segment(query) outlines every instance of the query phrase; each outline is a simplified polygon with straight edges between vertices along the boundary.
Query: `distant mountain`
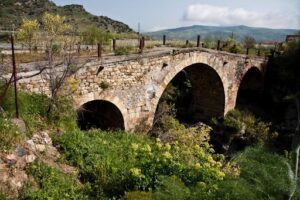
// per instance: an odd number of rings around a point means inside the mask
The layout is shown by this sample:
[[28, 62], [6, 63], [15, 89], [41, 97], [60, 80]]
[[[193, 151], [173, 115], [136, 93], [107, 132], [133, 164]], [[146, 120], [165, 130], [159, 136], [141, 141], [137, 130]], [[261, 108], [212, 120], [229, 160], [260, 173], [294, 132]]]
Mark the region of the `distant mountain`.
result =
[[50, 0], [0, 0], [0, 28], [11, 28], [12, 24], [15, 24], [17, 28], [21, 23], [23, 18], [36, 18], [40, 20], [44, 12], [48, 11], [52, 13], [57, 13], [61, 15], [66, 16], [69, 22], [78, 26], [79, 30], [82, 30], [89, 25], [94, 25], [106, 30], [113, 32], [124, 33], [133, 32], [133, 30], [127, 25], [121, 22], [113, 20], [107, 17], [103, 16], [96, 16], [91, 14], [84, 9], [82, 5], [74, 5], [58, 6]]
[[196, 40], [198, 34], [203, 38], [207, 38], [211, 39], [220, 38], [226, 38], [233, 33], [235, 38], [240, 41], [247, 35], [254, 37], [258, 42], [271, 41], [284, 41], [286, 36], [290, 34], [296, 34], [300, 32], [300, 30], [290, 29], [277, 29], [263, 28], [259, 28], [244, 26], [221, 26], [219, 27], [213, 26], [193, 25], [195, 26], [177, 28], [164, 30], [153, 32], [146, 33], [146, 34], [155, 38], [161, 38], [165, 35], [170, 38], [178, 39], [191, 40]]

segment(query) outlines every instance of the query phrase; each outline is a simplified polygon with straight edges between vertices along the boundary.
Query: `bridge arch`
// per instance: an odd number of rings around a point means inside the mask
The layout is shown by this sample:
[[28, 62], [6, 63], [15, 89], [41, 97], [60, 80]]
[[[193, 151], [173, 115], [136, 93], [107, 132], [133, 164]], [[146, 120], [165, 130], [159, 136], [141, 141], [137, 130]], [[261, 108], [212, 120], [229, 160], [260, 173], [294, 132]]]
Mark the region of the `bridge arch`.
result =
[[239, 81], [238, 87], [238, 91], [236, 97], [236, 105], [237, 107], [242, 106], [247, 104], [247, 102], [250, 102], [254, 104], [259, 103], [263, 91], [264, 85], [264, 76], [263, 72], [259, 68], [255, 66], [252, 66], [246, 70], [245, 71], [241, 77]]
[[217, 117], [225, 115], [226, 109], [227, 93], [226, 89], [227, 89], [226, 85], [227, 83], [226, 76], [221, 67], [211, 67], [222, 61], [214, 60], [213, 62], [209, 62], [209, 60], [204, 61], [193, 58], [194, 59], [188, 59], [184, 61], [180, 64], [174, 67], [165, 77], [162, 81], [156, 93], [156, 97], [152, 100], [153, 110], [153, 115], [152, 124], [154, 119], [157, 108], [160, 100], [163, 94], [169, 83], [181, 72], [183, 72], [189, 76], [193, 89], [192, 88], [193, 97], [191, 103], [188, 110], [193, 117], [193, 121], [202, 121], [209, 120], [213, 117]]
[[84, 130], [87, 130], [91, 128], [98, 128], [104, 130], [117, 130], [115, 129], [124, 130], [128, 130], [128, 121], [127, 110], [121, 101], [116, 97], [114, 98], [90, 98], [86, 99], [79, 104], [81, 106], [77, 108], [77, 122], [79, 127]]

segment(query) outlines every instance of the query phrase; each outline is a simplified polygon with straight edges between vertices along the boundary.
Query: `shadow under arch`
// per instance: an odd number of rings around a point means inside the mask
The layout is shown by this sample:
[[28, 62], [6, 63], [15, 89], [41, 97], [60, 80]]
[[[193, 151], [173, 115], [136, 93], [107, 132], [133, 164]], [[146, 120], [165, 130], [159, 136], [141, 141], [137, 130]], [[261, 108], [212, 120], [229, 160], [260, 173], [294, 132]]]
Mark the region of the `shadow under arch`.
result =
[[81, 106], [77, 111], [77, 123], [80, 129], [83, 130], [88, 130], [92, 128], [94, 128], [104, 130], [125, 130], [124, 118], [119, 108], [114, 104], [108, 101], [104, 100], [94, 100], [86, 103]]
[[154, 124], [156, 122], [156, 118], [159, 114], [159, 106], [162, 101], [162, 99], [166, 90], [170, 84], [180, 76], [183, 77], [188, 77], [192, 86], [191, 90], [191, 94], [190, 98], [187, 103], [189, 104], [186, 108], [189, 123], [195, 123], [201, 121], [210, 121], [214, 117], [219, 117], [224, 116], [225, 108], [225, 92], [223, 82], [217, 71], [212, 67], [206, 64], [200, 63], [196, 63], [185, 67], [177, 72], [171, 79], [158, 97], [158, 103], [156, 104], [156, 108], [154, 120]]
[[262, 103], [262, 95], [264, 87], [264, 78], [262, 73], [257, 67], [253, 66], [245, 73], [240, 82], [240, 83], [237, 95], [236, 103], [236, 107], [239, 108], [246, 108], [251, 110], [258, 106]]

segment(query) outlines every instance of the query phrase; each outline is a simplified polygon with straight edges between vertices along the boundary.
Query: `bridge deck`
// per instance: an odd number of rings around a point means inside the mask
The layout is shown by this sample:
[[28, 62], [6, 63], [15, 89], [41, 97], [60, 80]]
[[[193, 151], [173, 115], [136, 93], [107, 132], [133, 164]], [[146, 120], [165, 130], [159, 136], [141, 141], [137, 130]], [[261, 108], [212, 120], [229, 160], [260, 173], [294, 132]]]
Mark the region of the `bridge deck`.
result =
[[[196, 51], [201, 52], [205, 52], [213, 54], [217, 54], [226, 55], [232, 57], [239, 57], [244, 59], [249, 58], [254, 59], [259, 61], [263, 61], [266, 59], [261, 57], [253, 56], [250, 57], [244, 54], [236, 54], [227, 52], [203, 48], [202, 47], [198, 48], [182, 48], [162, 47], [157, 47], [152, 49], [141, 54], [132, 54], [126, 55], [116, 56], [113, 54], [107, 54], [105, 55], [101, 58], [100, 59], [96, 57], [75, 57], [77, 64], [99, 62], [103, 65], [115, 63], [120, 63], [128, 61], [144, 59], [145, 58], [154, 58], [185, 53], [196, 52]], [[30, 71], [34, 71], [39, 69], [38, 66], [43, 66], [47, 65], [47, 61], [38, 61], [40, 62], [24, 63], [19, 64], [19, 71], [21, 72]], [[10, 70], [10, 64], [6, 65], [8, 66], [3, 66], [9, 68]]]

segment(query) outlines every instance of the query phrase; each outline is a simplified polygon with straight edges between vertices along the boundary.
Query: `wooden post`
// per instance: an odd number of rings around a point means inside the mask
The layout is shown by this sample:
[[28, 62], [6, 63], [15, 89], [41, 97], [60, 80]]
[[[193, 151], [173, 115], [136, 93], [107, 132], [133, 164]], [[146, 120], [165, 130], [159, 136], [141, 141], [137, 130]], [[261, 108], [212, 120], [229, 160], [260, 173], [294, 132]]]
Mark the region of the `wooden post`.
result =
[[19, 113], [18, 98], [17, 81], [17, 76], [16, 65], [14, 44], [14, 36], [12, 33], [11, 38], [11, 42], [12, 56], [13, 72], [14, 83], [15, 99], [15, 104], [16, 114], [16, 118], [19, 118]]
[[186, 46], [190, 45], [189, 44], [189, 40], [186, 40]]
[[140, 40], [139, 48], [141, 53], [143, 52], [145, 45], [145, 39], [143, 36]]
[[200, 47], [200, 43], [201, 37], [199, 34], [197, 37], [197, 47]]
[[97, 50], [98, 54], [98, 58], [101, 58], [102, 56], [102, 46], [99, 42], [97, 45], [98, 45], [98, 52]]
[[163, 35], [163, 45], [166, 45], [166, 35]]
[[78, 43], [77, 48], [77, 53], [80, 54], [81, 48], [80, 43]]
[[218, 40], [217, 43], [217, 50], [220, 50], [220, 40]]
[[142, 37], [142, 46], [144, 50], [145, 47], [145, 37]]
[[249, 48], [246, 48], [246, 55], [250, 54], [249, 53]]
[[116, 39], [113, 39], [113, 51], [117, 50], [116, 49]]

